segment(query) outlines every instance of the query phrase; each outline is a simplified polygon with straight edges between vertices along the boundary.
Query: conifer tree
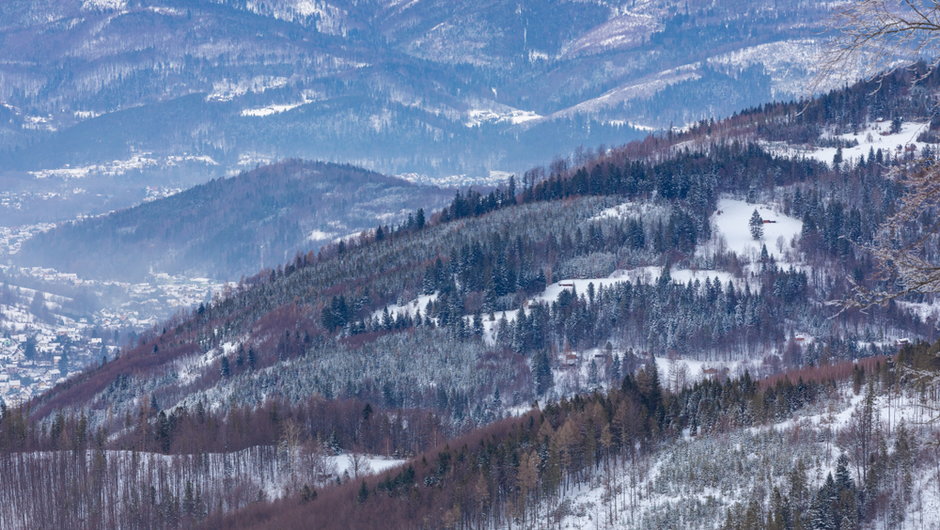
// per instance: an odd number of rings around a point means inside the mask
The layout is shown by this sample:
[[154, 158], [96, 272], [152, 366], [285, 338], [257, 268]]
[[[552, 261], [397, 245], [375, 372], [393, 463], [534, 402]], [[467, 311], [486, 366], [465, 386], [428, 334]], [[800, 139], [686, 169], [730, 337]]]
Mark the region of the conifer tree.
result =
[[753, 212], [749, 222], [750, 232], [753, 239], [758, 241], [762, 239], [764, 235], [763, 224], [763, 220], [756, 208]]

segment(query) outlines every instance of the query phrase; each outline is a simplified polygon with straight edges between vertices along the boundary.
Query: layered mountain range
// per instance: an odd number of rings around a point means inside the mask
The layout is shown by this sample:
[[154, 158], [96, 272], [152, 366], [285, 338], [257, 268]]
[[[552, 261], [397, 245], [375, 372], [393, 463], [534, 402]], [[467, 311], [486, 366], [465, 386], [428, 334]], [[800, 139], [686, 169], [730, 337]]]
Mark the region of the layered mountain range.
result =
[[[49, 3], [12, 0], [0, 6], [0, 160], [6, 189], [28, 195], [22, 209], [4, 213], [17, 222], [54, 220], [135, 203], [146, 185], [182, 188], [289, 156], [351, 163], [390, 174], [414, 174], [420, 177], [499, 178], [574, 152], [577, 146], [615, 145], [640, 136], [639, 129], [679, 126], [777, 98], [808, 94], [832, 5], [792, 1], [697, 3], [665, 1], [487, 1], [467, 5], [441, 1], [313, 1], [73, 0]], [[40, 195], [57, 194], [58, 216], [37, 214]]]
[[[933, 527], [940, 523], [936, 399], [940, 392], [939, 301], [930, 293], [911, 293], [861, 310], [846, 302], [858, 293], [897, 289], [871, 249], [906, 198], [902, 174], [935, 159], [940, 133], [935, 113], [940, 72], [921, 63], [796, 102], [769, 102], [802, 94], [813, 75], [828, 16], [839, 3], [607, 1], [378, 1], [12, 0], [0, 4], [0, 226], [84, 218], [10, 233], [7, 269], [59, 274], [68, 286], [90, 276], [109, 288], [121, 281], [203, 275], [232, 282], [113, 349], [92, 329], [101, 360], [23, 402], [0, 403], [0, 526], [67, 528], [501, 528], [505, 527], [792, 528]], [[1, 302], [44, 315], [48, 334], [69, 345], [53, 309], [70, 311], [82, 300], [5, 286]], [[934, 210], [907, 218], [890, 243], [918, 246], [925, 264], [940, 261]], [[55, 346], [28, 337], [29, 355], [3, 340], [17, 371], [63, 361]], [[26, 334], [29, 315], [7, 329]]]
[[[845, 528], [936, 521], [936, 454], [925, 444], [937, 434], [929, 403], [938, 390], [936, 346], [898, 347], [937, 338], [938, 300], [924, 293], [866, 309], [839, 308], [859, 288], [886, 288], [870, 249], [879, 225], [895, 213], [904, 189], [894, 174], [934, 155], [940, 123], [931, 119], [940, 73], [918, 65], [805, 102], [762, 106], [676, 134], [654, 135], [575, 166], [534, 173], [485, 193], [462, 190], [434, 214], [368, 230], [282, 263], [153, 328], [115, 356], [0, 416], [0, 468], [17, 479], [0, 483], [0, 522], [16, 528], [40, 521], [52, 526], [269, 527], [306, 521], [318, 527], [539, 527], [546, 517], [594, 526], [755, 528], [837, 521]], [[924, 260], [938, 260], [932, 215], [911, 219], [897, 241], [927, 240]], [[377, 478], [367, 478], [367, 461], [387, 462], [409, 462]], [[70, 503], [51, 502], [51, 477], [59, 477]], [[257, 173], [233, 181], [264, 186]], [[293, 163], [282, 168], [322, 171], [322, 167]]]

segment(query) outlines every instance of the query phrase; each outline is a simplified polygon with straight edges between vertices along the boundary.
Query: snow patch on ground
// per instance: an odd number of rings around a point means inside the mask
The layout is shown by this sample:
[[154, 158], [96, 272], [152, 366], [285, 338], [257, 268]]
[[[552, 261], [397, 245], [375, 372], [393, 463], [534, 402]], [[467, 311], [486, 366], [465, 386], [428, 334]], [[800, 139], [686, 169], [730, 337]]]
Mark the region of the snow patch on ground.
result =
[[584, 101], [566, 109], [553, 113], [548, 118], [553, 119], [569, 117], [582, 113], [592, 114], [604, 109], [614, 107], [633, 100], [650, 98], [657, 93], [670, 86], [685, 81], [693, 81], [701, 78], [700, 74], [696, 71], [697, 65], [687, 65], [661, 72], [615, 88], [595, 98]]
[[320, 241], [329, 240], [337, 235], [337, 234], [331, 232], [327, 232], [320, 230], [315, 229], [310, 232], [307, 237], [307, 241]]
[[275, 156], [267, 154], [254, 152], [244, 152], [239, 155], [237, 165], [240, 167], [253, 167], [270, 164], [275, 160]]
[[354, 467], [355, 459], [359, 458], [359, 475], [365, 475], [378, 474], [405, 464], [408, 460], [388, 458], [389, 457], [355, 453], [357, 454], [346, 454], [326, 457], [328, 464], [334, 468], [337, 476], [342, 477], [345, 473], [351, 477], [355, 474]]
[[640, 14], [628, 11], [607, 21], [567, 44], [561, 49], [561, 57], [568, 58], [601, 53], [615, 49], [621, 49], [630, 48], [641, 44], [653, 33], [662, 28], [662, 23], [650, 14]]
[[226, 342], [221, 345], [221, 348], [215, 348], [203, 354], [190, 356], [182, 358], [174, 362], [179, 387], [184, 387], [193, 383], [209, 369], [213, 363], [223, 355], [227, 356], [236, 352], [241, 343], [237, 342]]
[[419, 309], [423, 313], [428, 303], [432, 301], [436, 301], [438, 297], [437, 293], [431, 294], [424, 294], [410, 301], [399, 304], [394, 304], [373, 312], [372, 317], [381, 320], [384, 314], [386, 308], [393, 319], [399, 314], [414, 317]]
[[654, 132], [660, 130], [659, 128], [634, 122], [627, 120], [617, 119], [612, 120], [607, 120], [603, 122], [606, 125], [614, 126], [619, 127], [629, 127], [641, 131], [650, 132]]
[[126, 0], [84, 0], [82, 7], [83, 10], [115, 10], [124, 9], [126, 6]]
[[272, 105], [264, 107], [245, 109], [242, 110], [240, 114], [243, 117], [265, 117], [286, 112], [299, 107], [305, 104], [303, 101], [299, 103]]
[[186, 162], [194, 162], [212, 166], [217, 166], [220, 164], [210, 156], [206, 155], [172, 155], [165, 158], [167, 166], [176, 166]]
[[58, 130], [53, 121], [52, 116], [25, 116], [24, 119], [23, 128], [31, 130], [37, 130], [53, 132]]
[[626, 219], [633, 218], [640, 218], [647, 219], [651, 216], [661, 216], [667, 214], [670, 209], [666, 206], [645, 202], [634, 202], [630, 201], [603, 210], [588, 220], [592, 222], [610, 219], [622, 218]]
[[443, 187], [494, 186], [506, 183], [508, 176], [513, 174], [509, 172], [496, 170], [490, 172], [485, 176], [469, 176], [465, 174], [454, 175], [439, 177], [416, 173], [404, 173], [393, 175], [397, 178], [416, 184], [429, 185]]
[[102, 113], [94, 111], [86, 110], [77, 110], [73, 112], [73, 116], [78, 119], [83, 120], [91, 119], [96, 118], [102, 115]]
[[206, 98], [207, 101], [224, 102], [230, 101], [240, 96], [250, 93], [262, 93], [268, 90], [279, 88], [286, 86], [289, 81], [287, 77], [259, 76], [252, 77], [254, 78], [234, 81], [227, 79], [214, 83], [213, 90]]
[[244, 109], [239, 113], [243, 117], [265, 117], [290, 111], [307, 104], [313, 102], [316, 98], [305, 93], [301, 101], [287, 104], [274, 104], [262, 107]]
[[897, 305], [920, 317], [922, 320], [935, 319], [940, 319], [940, 301], [928, 302], [914, 302], [898, 301]]

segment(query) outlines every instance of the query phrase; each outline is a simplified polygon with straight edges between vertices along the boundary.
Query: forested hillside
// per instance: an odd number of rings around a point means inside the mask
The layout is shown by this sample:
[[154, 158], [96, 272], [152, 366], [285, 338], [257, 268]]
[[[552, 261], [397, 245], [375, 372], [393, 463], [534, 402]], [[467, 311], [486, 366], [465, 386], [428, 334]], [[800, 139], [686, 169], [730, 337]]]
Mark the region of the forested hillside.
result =
[[780, 529], [795, 528], [928, 528], [940, 523], [940, 478], [936, 436], [940, 434], [933, 409], [940, 381], [940, 343], [903, 349], [899, 355], [824, 366], [758, 381], [748, 375], [725, 381], [706, 380], [674, 393], [664, 389], [655, 369], [648, 365], [611, 390], [577, 397], [480, 429], [419, 455], [395, 471], [324, 490], [314, 498], [296, 495], [271, 503], [258, 503], [228, 518], [210, 518], [206, 526], [232, 528], [278, 528], [307, 524], [320, 528], [543, 528], [547, 527]]
[[[462, 190], [437, 212], [425, 209], [263, 271], [213, 300], [156, 327], [130, 349], [0, 418], [0, 449], [7, 465], [27, 469], [17, 492], [58, 471], [71, 477], [96, 476], [106, 486], [128, 464], [124, 451], [143, 451], [161, 473], [136, 477], [145, 496], [126, 486], [102, 488], [109, 500], [76, 491], [76, 511], [47, 515], [58, 526], [135, 526], [159, 510], [156, 527], [237, 524], [226, 515], [257, 500], [246, 521], [275, 527], [311, 515], [316, 525], [376, 526], [377, 517], [398, 517], [415, 527], [537, 526], [545, 519], [602, 525], [753, 527], [754, 520], [817, 516], [847, 529], [914, 512], [915, 496], [877, 501], [903, 479], [904, 459], [878, 472], [882, 482], [868, 483], [872, 439], [856, 454], [842, 423], [868, 399], [889, 402], [904, 394], [906, 415], [917, 413], [916, 398], [933, 399], [932, 349], [920, 348], [917, 359], [893, 358], [900, 344], [936, 339], [937, 303], [921, 293], [860, 311], [838, 304], [861, 287], [876, 289], [884, 283], [869, 249], [879, 224], [896, 211], [903, 188], [892, 172], [908, 169], [915, 156], [933, 157], [936, 126], [928, 113], [940, 76], [916, 66], [806, 102], [774, 105], [603, 152], [578, 166], [557, 161], [485, 193]], [[311, 473], [303, 458], [321, 459], [342, 454], [413, 458], [405, 468], [367, 481], [358, 473]], [[734, 483], [732, 460], [713, 470], [722, 489], [691, 495], [701, 461], [716, 453], [742, 456], [762, 471]], [[806, 489], [788, 489], [777, 479], [796, 462], [788, 456], [804, 458]], [[936, 240], [929, 215], [909, 222], [898, 238]], [[166, 455], [225, 453], [232, 463], [192, 469], [188, 460]], [[891, 416], [882, 437], [886, 446], [912, 444]], [[272, 464], [276, 446], [282, 466], [258, 479], [241, 470]], [[46, 513], [37, 499], [16, 499], [20, 511]], [[899, 365], [927, 370], [923, 384], [912, 382]], [[934, 431], [906, 426], [919, 443]], [[231, 480], [237, 496], [217, 487], [219, 476]], [[940, 259], [931, 243], [924, 259]], [[291, 479], [294, 464], [309, 474]]]
[[372, 227], [378, 218], [396, 224], [420, 208], [434, 209], [451, 197], [453, 192], [430, 186], [422, 186], [357, 168], [333, 164], [289, 161], [256, 169], [231, 178], [217, 179], [171, 196], [108, 215], [66, 224], [27, 240], [16, 257], [19, 264], [31, 266], [39, 265], [98, 279], [142, 280], [150, 273], [182, 274], [229, 280], [256, 273], [260, 269], [286, 261], [299, 251], [315, 250], [325, 244]]

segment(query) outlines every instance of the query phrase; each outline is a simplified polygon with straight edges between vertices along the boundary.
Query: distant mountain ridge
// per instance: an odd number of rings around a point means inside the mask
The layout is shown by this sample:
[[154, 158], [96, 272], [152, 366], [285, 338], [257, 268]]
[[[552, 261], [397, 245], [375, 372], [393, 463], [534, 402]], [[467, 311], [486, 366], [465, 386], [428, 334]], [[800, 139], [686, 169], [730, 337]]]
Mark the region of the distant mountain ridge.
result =
[[814, 57], [829, 7], [792, 0], [707, 4], [660, 0], [648, 2], [540, 0], [470, 3], [430, 0], [415, 1], [287, 0], [248, 2], [240, 0], [72, 0], [63, 2], [8, 0], [0, 8], [0, 160], [8, 170], [32, 171], [126, 159], [135, 151], [161, 156], [206, 155], [218, 162], [217, 173], [291, 157], [349, 162], [387, 173], [415, 172], [435, 176], [487, 176], [490, 170], [517, 172], [583, 145], [620, 144], [641, 135], [633, 126], [658, 127], [684, 124], [800, 92], [815, 70]]
[[419, 185], [346, 165], [292, 160], [256, 169], [231, 178], [217, 179], [171, 196], [108, 215], [67, 224], [34, 237], [24, 245], [17, 257], [20, 264], [46, 266], [96, 279], [143, 279], [151, 272], [202, 276], [225, 280], [237, 280], [239, 276], [253, 274], [265, 266], [273, 266], [291, 259], [295, 253], [315, 250], [325, 243], [382, 224], [400, 222], [419, 208], [440, 205], [452, 196], [452, 192], [431, 186]]

